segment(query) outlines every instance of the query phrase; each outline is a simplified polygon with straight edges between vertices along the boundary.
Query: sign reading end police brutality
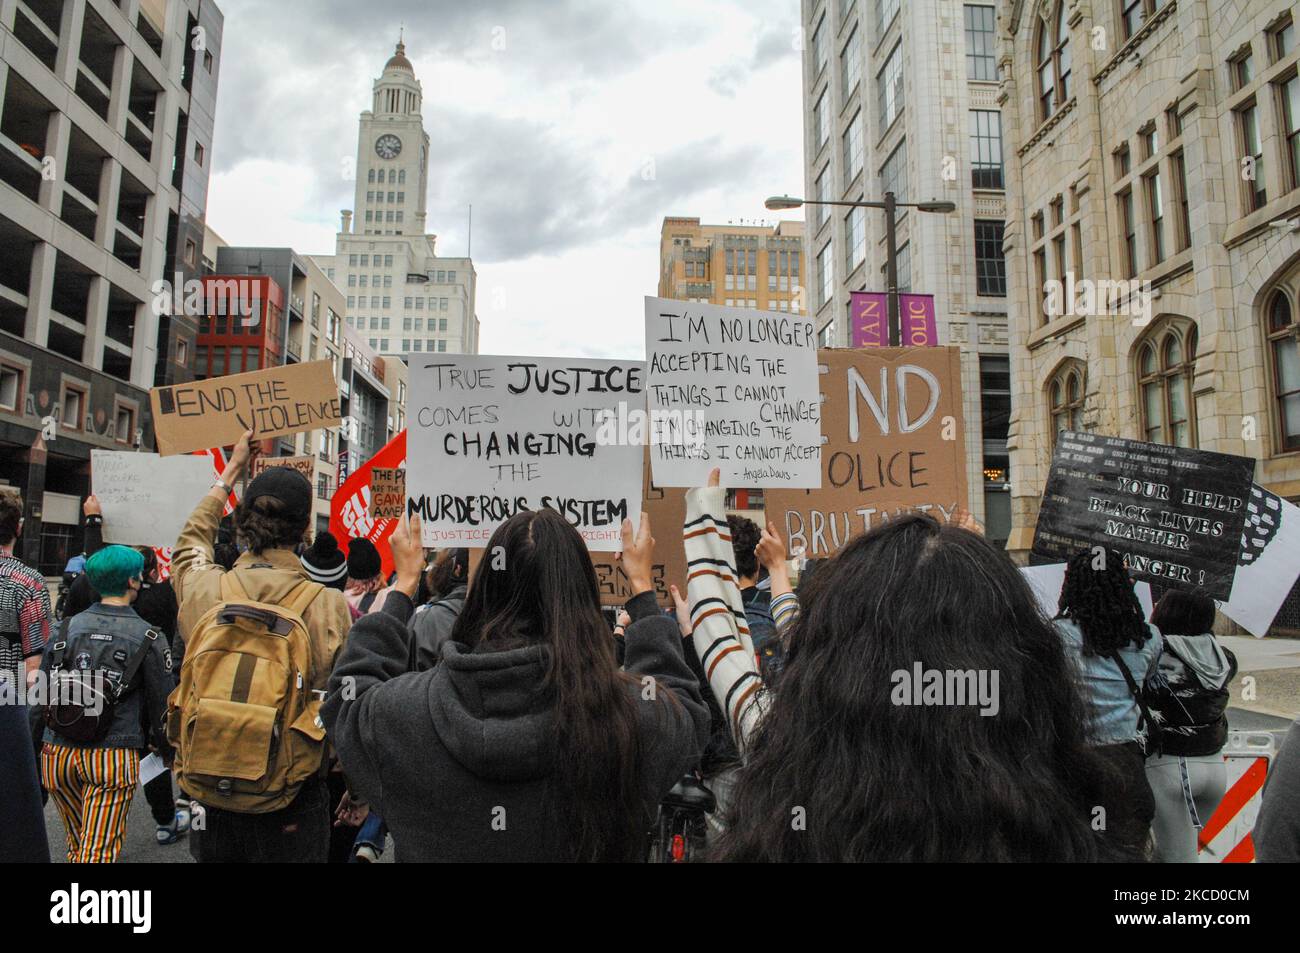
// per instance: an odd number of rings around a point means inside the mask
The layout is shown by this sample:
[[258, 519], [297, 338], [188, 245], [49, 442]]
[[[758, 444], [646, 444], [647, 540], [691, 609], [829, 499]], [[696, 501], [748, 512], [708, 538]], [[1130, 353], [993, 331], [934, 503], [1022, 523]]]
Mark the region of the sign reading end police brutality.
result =
[[811, 321], [781, 313], [732, 308], [646, 297], [647, 396], [654, 436], [650, 446], [654, 481], [661, 487], [691, 487], [704, 485], [712, 468], [719, 467], [723, 486], [815, 488], [821, 485], [820, 449], [821, 439], [815, 331]]
[[644, 362], [470, 355], [440, 355], [410, 363], [406, 492], [411, 510], [421, 516], [425, 546], [484, 547], [499, 525], [520, 511], [553, 508], [578, 530], [591, 551], [610, 552], [621, 549], [621, 523], [626, 518], [639, 522], [642, 496], [643, 442], [609, 439], [620, 430], [610, 422], [644, 415]]
[[1231, 592], [1255, 463], [1246, 457], [1069, 431], [1060, 432], [1038, 519], [1032, 552], [1062, 562], [1082, 550], [1099, 546], [1120, 553], [1134, 578], [1180, 589], [1200, 588], [1213, 598], [1227, 599]]
[[158, 452], [163, 456], [237, 443], [245, 431], [252, 430], [256, 439], [266, 439], [339, 424], [342, 415], [338, 388], [331, 363], [327, 360], [282, 366], [152, 389], [150, 393]]

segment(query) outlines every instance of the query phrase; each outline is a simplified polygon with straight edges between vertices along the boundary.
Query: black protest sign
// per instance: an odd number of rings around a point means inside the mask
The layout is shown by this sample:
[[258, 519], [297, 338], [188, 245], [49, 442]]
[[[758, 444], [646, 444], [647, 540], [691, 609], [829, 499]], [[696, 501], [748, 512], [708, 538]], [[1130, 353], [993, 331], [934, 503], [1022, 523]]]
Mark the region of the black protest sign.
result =
[[1169, 588], [1202, 589], [1213, 598], [1226, 599], [1231, 591], [1254, 468], [1251, 458], [1104, 436], [1067, 431], [1060, 433], [1039, 514], [1032, 553], [1056, 561], [1065, 561], [1081, 550], [1101, 546], [1122, 556], [1133, 577]]

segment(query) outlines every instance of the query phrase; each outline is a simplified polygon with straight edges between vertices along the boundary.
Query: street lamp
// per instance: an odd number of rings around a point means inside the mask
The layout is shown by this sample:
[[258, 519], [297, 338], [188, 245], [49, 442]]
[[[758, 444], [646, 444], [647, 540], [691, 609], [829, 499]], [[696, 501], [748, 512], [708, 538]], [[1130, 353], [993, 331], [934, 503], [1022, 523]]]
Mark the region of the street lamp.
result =
[[956, 204], [950, 201], [933, 201], [912, 203], [896, 201], [895, 192], [885, 192], [884, 201], [829, 201], [807, 200], [786, 195], [769, 197], [764, 204], [766, 208], [773, 211], [794, 209], [806, 205], [821, 205], [885, 209], [886, 234], [889, 340], [890, 346], [899, 346], [901, 342], [900, 311], [898, 290], [896, 234], [895, 212], [897, 207], [912, 207], [922, 212], [946, 214], [956, 211]]

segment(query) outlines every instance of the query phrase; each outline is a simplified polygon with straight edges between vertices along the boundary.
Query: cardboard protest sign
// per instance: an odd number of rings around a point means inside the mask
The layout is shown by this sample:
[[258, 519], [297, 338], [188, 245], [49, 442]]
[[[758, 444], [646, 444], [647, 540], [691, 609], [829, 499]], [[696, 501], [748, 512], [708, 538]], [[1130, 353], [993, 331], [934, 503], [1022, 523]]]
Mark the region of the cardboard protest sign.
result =
[[164, 456], [235, 443], [251, 428], [257, 439], [266, 439], [338, 424], [342, 418], [339, 391], [331, 364], [328, 360], [288, 365], [152, 389], [150, 394], [158, 451]]
[[268, 468], [277, 467], [286, 467], [294, 469], [303, 474], [310, 482], [314, 482], [315, 464], [315, 458], [311, 455], [298, 456], [257, 457], [250, 469], [250, 478], [255, 477]]
[[968, 501], [959, 349], [950, 347], [914, 348], [828, 349], [817, 352], [823, 397], [821, 427], [825, 440], [821, 456], [821, 488], [816, 490], [770, 490], [765, 493], [767, 514], [784, 533], [791, 554], [801, 549], [808, 559], [832, 556], [853, 537], [900, 513], [921, 510], [945, 522]]
[[191, 513], [214, 483], [211, 460], [205, 456], [184, 455], [164, 458], [154, 453], [91, 449], [91, 486], [103, 509], [103, 541], [126, 545], [173, 546]]
[[1300, 574], [1300, 508], [1255, 483], [1251, 485], [1231, 595], [1219, 608], [1226, 615], [1257, 637], [1265, 636]]
[[620, 528], [624, 518], [640, 520], [643, 451], [641, 443], [618, 439], [618, 428], [609, 426], [644, 405], [644, 362], [576, 359], [441, 354], [412, 360], [409, 371], [409, 462], [406, 491], [412, 510], [421, 516], [425, 546], [484, 546], [497, 528], [515, 513], [549, 507], [560, 513], [582, 536], [592, 551], [617, 551], [621, 544]]
[[1245, 457], [1064, 430], [1060, 433], [1042, 500], [1032, 550], [1036, 556], [1064, 562], [1081, 550], [1101, 546], [1121, 554], [1133, 577], [1168, 587], [1187, 589], [1201, 588], [1213, 598], [1227, 599], [1232, 588], [1255, 462]]
[[371, 468], [371, 481], [370, 512], [373, 519], [391, 519], [403, 517], [406, 507], [405, 470], [398, 468]]
[[646, 297], [647, 402], [654, 436], [650, 443], [653, 475], [658, 486], [687, 488], [704, 485], [712, 468], [720, 468], [722, 485], [745, 488], [820, 487], [820, 418], [814, 325], [810, 320], [789, 314], [733, 308]]
[[371, 513], [371, 498], [370, 475], [374, 467], [404, 468], [406, 464], [407, 442], [407, 431], [403, 430], [342, 482], [331, 499], [330, 512], [330, 530], [345, 553], [351, 539], [364, 537], [376, 545], [381, 557], [383, 575], [386, 579], [394, 569], [390, 548], [384, 544], [398, 524], [396, 519], [374, 517]]

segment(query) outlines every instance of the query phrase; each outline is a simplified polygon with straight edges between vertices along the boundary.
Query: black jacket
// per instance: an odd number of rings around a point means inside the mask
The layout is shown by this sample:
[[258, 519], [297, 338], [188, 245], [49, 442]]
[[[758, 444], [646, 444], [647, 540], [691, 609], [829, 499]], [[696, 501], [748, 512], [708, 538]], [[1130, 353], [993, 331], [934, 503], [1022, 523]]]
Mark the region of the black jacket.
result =
[[1163, 754], [1186, 757], [1210, 755], [1220, 751], [1226, 743], [1228, 729], [1226, 709], [1230, 700], [1228, 686], [1237, 671], [1235, 655], [1219, 644], [1211, 633], [1192, 636], [1165, 635], [1156, 673], [1147, 682], [1144, 698], [1153, 719], [1160, 727], [1160, 749]]
[[[399, 861], [553, 861], [565, 858], [572, 839], [554, 807], [556, 716], [546, 696], [537, 691], [547, 669], [547, 647], [537, 645], [498, 651], [472, 652], [458, 642], [445, 642], [440, 663], [434, 669], [408, 674], [410, 601], [394, 592], [381, 611], [356, 621], [333, 673], [321, 715], [355, 794], [366, 800], [390, 825]], [[695, 762], [708, 733], [708, 715], [695, 680], [683, 661], [676, 623], [660, 615], [649, 592], [627, 606], [634, 619], [627, 634], [625, 671], [639, 680], [627, 689], [636, 700], [641, 732], [641, 799], [647, 831], [661, 798]], [[648, 675], [675, 697], [643, 702], [640, 678]]]

